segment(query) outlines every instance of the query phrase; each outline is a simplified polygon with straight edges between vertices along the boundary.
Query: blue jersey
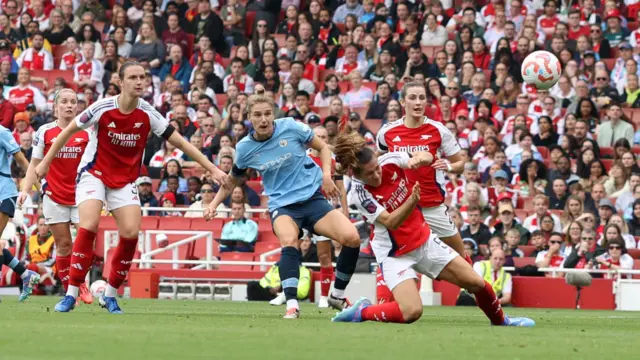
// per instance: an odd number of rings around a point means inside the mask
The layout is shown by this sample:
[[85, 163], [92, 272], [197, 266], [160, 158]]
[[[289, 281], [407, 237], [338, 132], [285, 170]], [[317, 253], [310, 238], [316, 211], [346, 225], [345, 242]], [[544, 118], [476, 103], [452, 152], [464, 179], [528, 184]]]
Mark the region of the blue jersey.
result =
[[314, 133], [308, 125], [295, 121], [292, 117], [274, 120], [274, 134], [266, 141], [256, 141], [252, 135], [253, 131], [236, 145], [236, 156], [234, 170], [234, 175], [242, 174], [245, 169], [251, 168], [259, 171], [263, 178], [264, 191], [269, 198], [268, 206], [270, 211], [281, 207], [308, 200], [320, 188], [322, 181], [322, 171], [306, 153], [307, 144], [313, 139]]
[[6, 128], [0, 125], [0, 201], [13, 197], [18, 196], [17, 188], [11, 177], [11, 172], [10, 165], [14, 154], [20, 151], [20, 147], [15, 140], [12, 133]]

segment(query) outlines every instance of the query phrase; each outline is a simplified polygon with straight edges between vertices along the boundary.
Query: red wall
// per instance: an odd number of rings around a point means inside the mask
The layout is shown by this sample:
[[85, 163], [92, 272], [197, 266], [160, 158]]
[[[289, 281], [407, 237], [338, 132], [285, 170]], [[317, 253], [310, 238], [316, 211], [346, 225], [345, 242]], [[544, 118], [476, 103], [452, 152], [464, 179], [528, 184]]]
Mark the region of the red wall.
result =
[[[575, 308], [576, 292], [575, 287], [566, 284], [564, 279], [537, 277], [523, 277], [513, 276], [513, 287], [512, 302], [514, 306], [521, 307], [554, 308]], [[581, 293], [580, 306], [584, 309], [601, 309], [610, 310], [615, 308], [615, 297], [612, 290], [613, 281], [608, 279], [594, 279], [591, 286], [584, 288]], [[442, 305], [454, 306], [459, 293], [459, 288], [451, 284], [439, 281], [434, 281], [434, 291], [442, 293]]]

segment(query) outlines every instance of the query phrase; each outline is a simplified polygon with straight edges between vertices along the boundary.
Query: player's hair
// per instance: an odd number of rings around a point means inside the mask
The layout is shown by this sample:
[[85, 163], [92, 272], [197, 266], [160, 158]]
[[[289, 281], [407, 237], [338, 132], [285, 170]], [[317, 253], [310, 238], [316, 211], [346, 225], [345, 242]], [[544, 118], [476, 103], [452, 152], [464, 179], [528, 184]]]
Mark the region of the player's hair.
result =
[[60, 96], [64, 91], [70, 92], [76, 96], [77, 99], [77, 95], [76, 93], [73, 89], [67, 88], [63, 88], [55, 93], [53, 101], [55, 105], [56, 104], [57, 104], [60, 98]]
[[119, 75], [121, 80], [124, 80], [125, 76], [126, 69], [133, 66], [142, 66], [139, 62], [131, 60], [128, 60], [121, 66], [118, 72]]
[[276, 106], [275, 105], [273, 99], [269, 97], [262, 95], [252, 95], [248, 97], [247, 104], [247, 112], [250, 114], [254, 105], [265, 103], [269, 104], [272, 108]]
[[422, 88], [426, 90], [423, 82], [417, 81], [413, 81], [406, 83], [403, 87], [401, 91], [401, 99], [405, 99], [406, 96], [409, 89], [412, 88], [418, 87]]
[[361, 166], [371, 161], [375, 154], [371, 148], [367, 147], [365, 139], [358, 132], [353, 132], [349, 133], [342, 133], [337, 137], [334, 149], [334, 153], [336, 157], [336, 162], [340, 164], [340, 168], [335, 170], [341, 175], [347, 174], [350, 169], [357, 173], [358, 173]]

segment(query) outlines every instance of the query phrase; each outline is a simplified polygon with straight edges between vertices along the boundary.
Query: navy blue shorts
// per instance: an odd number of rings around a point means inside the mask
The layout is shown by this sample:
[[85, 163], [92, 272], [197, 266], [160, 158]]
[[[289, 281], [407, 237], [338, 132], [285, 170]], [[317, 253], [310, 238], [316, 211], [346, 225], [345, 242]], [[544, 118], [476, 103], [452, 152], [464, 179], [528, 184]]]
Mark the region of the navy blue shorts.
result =
[[270, 212], [272, 225], [272, 227], [277, 217], [285, 215], [291, 217], [298, 227], [300, 231], [299, 238], [302, 238], [303, 229], [307, 229], [310, 233], [314, 233], [314, 226], [319, 221], [334, 208], [320, 191], [318, 190], [307, 200], [278, 208]]
[[11, 218], [13, 218], [15, 213], [17, 197], [11, 197], [4, 200], [0, 201], [0, 213], [3, 213], [7, 215]]

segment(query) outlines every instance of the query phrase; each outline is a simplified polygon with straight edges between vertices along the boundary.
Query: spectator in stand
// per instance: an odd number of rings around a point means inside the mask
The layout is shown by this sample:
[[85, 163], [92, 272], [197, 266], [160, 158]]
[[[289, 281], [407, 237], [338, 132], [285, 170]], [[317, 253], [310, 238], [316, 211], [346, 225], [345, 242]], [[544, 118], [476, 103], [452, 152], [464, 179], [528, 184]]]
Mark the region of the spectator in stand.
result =
[[391, 100], [391, 89], [388, 83], [384, 80], [379, 82], [378, 81], [376, 94], [374, 97], [373, 101], [370, 105], [366, 117], [368, 119], [381, 119], [383, 118], [390, 100]]
[[435, 14], [430, 13], [426, 15], [424, 30], [421, 36], [421, 42], [420, 42], [422, 46], [443, 46], [448, 38], [447, 32], [444, 26], [438, 24], [437, 18]]
[[[503, 267], [505, 264], [505, 252], [501, 249], [497, 249], [491, 253], [491, 256], [489, 260], [476, 262], [473, 266], [475, 272], [484, 278], [483, 279], [491, 285], [500, 304], [504, 306], [511, 304], [511, 295], [513, 286], [512, 282], [511, 275], [505, 271]], [[472, 297], [465, 290], [460, 296]]]
[[608, 197], [614, 197], [616, 198], [626, 192], [630, 191], [628, 181], [630, 177], [625, 173], [624, 166], [620, 160], [616, 160], [611, 166], [609, 170], [609, 178], [604, 183], [605, 190]]
[[617, 140], [623, 138], [627, 140], [631, 143], [633, 142], [634, 134], [633, 126], [626, 121], [622, 119], [623, 115], [620, 105], [616, 103], [609, 104], [607, 111], [607, 116], [609, 121], [603, 123], [597, 128], [596, 132], [598, 144], [601, 147], [613, 147]]
[[[612, 102], [619, 102], [619, 95], [617, 90], [610, 86], [610, 81], [609, 74], [604, 70], [596, 70], [595, 75], [595, 86], [590, 90], [589, 95], [592, 101], [600, 108]], [[597, 114], [595, 114], [596, 120], [598, 119]], [[593, 124], [590, 128], [594, 129]]]
[[604, 38], [608, 40], [611, 47], [616, 47], [630, 35], [629, 31], [626, 27], [622, 27], [621, 22], [622, 18], [618, 9], [612, 9], [607, 11], [605, 15], [606, 29], [604, 33]]
[[636, 249], [636, 241], [634, 237], [629, 234], [628, 228], [622, 217], [619, 214], [615, 213], [610, 217], [608, 224], [604, 227], [603, 235], [599, 241], [599, 245], [606, 247], [607, 241], [615, 238], [619, 238], [623, 240], [627, 249]]
[[514, 189], [519, 190], [522, 196], [533, 196], [537, 194], [544, 194], [547, 183], [547, 169], [543, 162], [535, 159], [524, 160], [521, 166], [515, 184]]
[[[609, 269], [616, 270], [633, 270], [634, 260], [628, 253], [628, 251], [624, 241], [619, 237], [611, 239], [607, 243], [605, 253], [596, 257], [594, 261], [589, 263], [588, 268], [592, 268], [594, 267], [603, 270]], [[603, 277], [615, 279], [619, 276], [614, 273], [608, 273]], [[626, 275], [626, 278], [631, 278], [631, 275]]]
[[[18, 42], [13, 54], [14, 59], [18, 59], [23, 51], [29, 48], [33, 47], [33, 37], [36, 33], [40, 33], [38, 23], [34, 21], [32, 21], [27, 24], [26, 31], [27, 36]], [[43, 48], [50, 53], [52, 53], [52, 49], [51, 45], [48, 40], [44, 39]]]
[[49, 227], [46, 223], [44, 216], [40, 216], [37, 221], [37, 232], [29, 236], [26, 242], [25, 251], [26, 257], [23, 261], [28, 269], [43, 275], [48, 275], [52, 281], [54, 275], [53, 270], [56, 258], [56, 250], [55, 241]]
[[232, 221], [226, 223], [222, 230], [221, 239], [227, 241], [236, 241], [235, 245], [220, 245], [220, 252], [227, 252], [231, 251], [244, 252], [253, 252], [254, 244], [257, 238], [258, 232], [258, 227], [257, 223], [250, 219], [245, 218], [245, 204], [241, 201], [233, 201], [231, 207]]
[[337, 24], [344, 24], [346, 19], [348, 15], [355, 15], [357, 19], [364, 14], [364, 9], [362, 5], [356, 0], [347, 0], [344, 4], [339, 6], [335, 11], [332, 21]]
[[573, 248], [573, 250], [564, 262], [563, 267], [568, 268], [575, 268], [580, 269], [587, 268], [588, 263], [595, 260], [594, 258], [605, 253], [605, 250], [597, 244], [595, 231], [590, 229], [586, 229], [582, 231], [580, 244]]
[[95, 20], [99, 21], [103, 21], [106, 19], [105, 10], [101, 3], [96, 0], [84, 0], [81, 4], [76, 11], [76, 16], [80, 16], [88, 12], [92, 13], [95, 17]]
[[166, 53], [170, 55], [171, 48], [173, 45], [177, 45], [181, 47], [182, 54], [187, 54], [189, 43], [189, 39], [188, 35], [180, 26], [179, 18], [179, 14], [175, 13], [168, 13], [167, 18], [167, 22], [168, 28], [162, 32], [162, 41], [166, 47]]
[[478, 246], [475, 241], [471, 238], [463, 238], [463, 241], [465, 252], [472, 259], [474, 263], [478, 261], [482, 261], [485, 259], [480, 255], [478, 253]]
[[[142, 208], [150, 207], [158, 207], [159, 203], [153, 193], [152, 188], [152, 181], [150, 177], [146, 176], [142, 176], [137, 179], [136, 184], [138, 191], [138, 195], [140, 199], [140, 203]], [[156, 216], [156, 211], [150, 211], [143, 215], [150, 216]]]
[[485, 77], [483, 73], [475, 73], [471, 80], [471, 89], [463, 93], [463, 97], [467, 103], [470, 108], [475, 106], [480, 100], [483, 92], [486, 86], [485, 83], [486, 82]]
[[341, 90], [339, 87], [339, 80], [337, 76], [333, 74], [330, 74], [325, 77], [324, 82], [324, 89], [316, 94], [314, 102], [314, 107], [325, 107], [329, 106], [331, 102], [334, 97], [338, 97], [342, 98], [345, 97], [341, 94]]
[[640, 199], [636, 199], [632, 206], [632, 212], [629, 220], [627, 220], [627, 224], [629, 229], [629, 234], [635, 237], [640, 237]]
[[504, 237], [507, 232], [512, 228], [514, 228], [518, 230], [520, 234], [520, 244], [525, 245], [528, 243], [531, 236], [530, 232], [517, 222], [515, 218], [515, 213], [512, 205], [510, 201], [500, 203], [498, 207], [498, 218], [499, 222], [494, 226], [493, 236]]
[[564, 209], [566, 201], [569, 195], [567, 183], [561, 178], [557, 178], [552, 181], [552, 192], [549, 198], [549, 208], [555, 210], [560, 210]]
[[570, 195], [566, 201], [562, 217], [562, 225], [566, 226], [572, 223], [579, 218], [580, 215], [585, 212], [583, 200], [577, 195]]
[[[103, 55], [103, 49], [101, 41], [101, 36], [99, 32], [94, 27], [93, 22], [88, 24], [83, 24], [79, 30], [76, 34], [76, 38], [77, 42], [81, 45], [86, 42], [90, 42], [94, 44], [95, 49], [94, 54], [95, 58], [102, 59]], [[92, 16], [88, 13], [84, 15], [89, 15], [90, 18]]]
[[512, 261], [512, 267], [513, 265], [513, 257], [524, 257], [524, 252], [518, 248], [520, 241], [520, 235], [517, 229], [511, 228], [513, 229], [508, 230], [505, 236], [506, 247], [505, 254], [510, 257], [511, 257]]
[[[627, 215], [626, 211], [627, 209], [631, 210], [631, 204], [636, 200], [635, 194], [635, 190], [638, 185], [640, 185], [640, 172], [632, 172], [629, 179], [628, 189], [624, 192], [619, 195], [616, 201], [616, 208], [617, 212]], [[627, 213], [630, 214], [630, 211]]]
[[91, 42], [84, 42], [82, 45], [82, 50], [84, 61], [76, 64], [74, 67], [74, 82], [81, 90], [87, 88], [101, 94], [104, 90], [102, 79], [104, 75], [104, 69], [100, 61], [94, 58], [95, 52], [95, 45]]
[[554, 223], [553, 232], [562, 232], [561, 219], [557, 215], [553, 214], [549, 211], [549, 199], [547, 196], [540, 194], [534, 196], [533, 200], [534, 214], [526, 218], [523, 222], [523, 226], [530, 231], [534, 231], [540, 228], [541, 223], [542, 225], [542, 220], [545, 215], [550, 215], [552, 218]]
[[[178, 206], [177, 194], [173, 192], [169, 191], [162, 195], [161, 200], [160, 198], [161, 207], [171, 209], [175, 208], [177, 204]], [[158, 212], [158, 216], [165, 217], [173, 217], [182, 216], [182, 213], [179, 211], [166, 210], [164, 211]]]
[[157, 40], [156, 32], [152, 24], [144, 23], [140, 26], [138, 36], [139, 40], [135, 42], [131, 50], [130, 56], [136, 59], [144, 65], [148, 65], [150, 67], [152, 74], [157, 75], [164, 61], [166, 52], [164, 44]]
[[375, 141], [375, 137], [371, 132], [364, 124], [361, 119], [359, 114], [356, 112], [351, 112], [349, 116], [349, 120], [345, 127], [344, 131], [347, 132], [355, 131], [359, 133], [366, 140], [367, 144], [373, 145]]
[[475, 205], [471, 205], [466, 208], [467, 216], [467, 223], [460, 229], [460, 233], [463, 238], [469, 238], [474, 240], [476, 244], [487, 245], [491, 237], [491, 232], [488, 226], [482, 222], [481, 213], [481, 208]]
[[[549, 116], [543, 115], [538, 120], [539, 133], [535, 135], [533, 139], [533, 144], [536, 146], [547, 147], [558, 143], [559, 136], [554, 130], [552, 121]], [[550, 97], [545, 98], [545, 102], [550, 101]]]
[[20, 40], [17, 31], [13, 27], [9, 18], [5, 12], [4, 14], [0, 14], [0, 28], [1, 26], [0, 34], [0, 38], [14, 44]]
[[373, 92], [368, 87], [364, 87], [362, 83], [363, 78], [360, 72], [357, 71], [350, 73], [349, 78], [351, 84], [351, 88], [346, 94], [344, 98], [344, 105], [351, 108], [367, 108], [371, 102], [373, 98]]
[[48, 40], [50, 44], [55, 45], [59, 45], [63, 44], [65, 40], [75, 35], [73, 31], [69, 25], [65, 21], [62, 11], [57, 9], [53, 9], [50, 14], [51, 28], [44, 28], [44, 37]]
[[[190, 205], [189, 209], [196, 210], [203, 210], [207, 208], [213, 199], [215, 194], [213, 187], [210, 183], [205, 182], [200, 189], [200, 193], [201, 199], [195, 202]], [[202, 217], [202, 212], [198, 211], [190, 211], [185, 213], [185, 217], [192, 218], [198, 218]]]
[[183, 51], [181, 45], [175, 44], [170, 46], [169, 59], [162, 67], [159, 74], [160, 80], [164, 81], [167, 75], [171, 74], [174, 78], [182, 83], [183, 89], [189, 89], [190, 77], [193, 69], [189, 63], [183, 55]]
[[178, 179], [178, 192], [188, 192], [188, 185], [186, 180], [183, 175], [182, 168], [179, 161], [175, 158], [176, 159], [169, 159], [164, 166], [163, 171], [163, 175], [158, 187], [157, 192], [164, 192], [168, 189], [168, 184], [167, 180], [169, 176], [176, 176]]
[[[547, 249], [538, 253], [536, 257], [536, 266], [539, 268], [558, 268], [567, 267], [565, 257], [561, 249], [563, 242], [563, 237], [561, 233], [554, 232], [550, 236]], [[545, 272], [545, 277], [564, 277], [564, 273]]]

